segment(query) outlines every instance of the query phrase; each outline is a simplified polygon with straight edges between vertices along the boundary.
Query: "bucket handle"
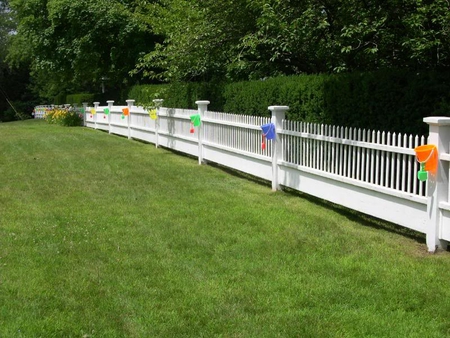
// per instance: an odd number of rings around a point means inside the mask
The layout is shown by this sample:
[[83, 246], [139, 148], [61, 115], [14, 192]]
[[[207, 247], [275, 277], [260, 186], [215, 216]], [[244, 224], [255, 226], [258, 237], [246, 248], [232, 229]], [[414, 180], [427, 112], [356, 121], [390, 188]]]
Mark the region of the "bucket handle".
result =
[[269, 127], [267, 131], [267, 133], [262, 132], [264, 133], [262, 133], [265, 138], [274, 127], [275, 126], [271, 123], [270, 122]]
[[428, 160], [430, 160], [436, 148], [434, 147], [433, 147], [428, 157], [425, 161], [420, 162], [418, 158], [417, 159], [417, 155], [416, 153], [416, 158], [417, 162], [419, 162], [421, 164], [428, 162]]

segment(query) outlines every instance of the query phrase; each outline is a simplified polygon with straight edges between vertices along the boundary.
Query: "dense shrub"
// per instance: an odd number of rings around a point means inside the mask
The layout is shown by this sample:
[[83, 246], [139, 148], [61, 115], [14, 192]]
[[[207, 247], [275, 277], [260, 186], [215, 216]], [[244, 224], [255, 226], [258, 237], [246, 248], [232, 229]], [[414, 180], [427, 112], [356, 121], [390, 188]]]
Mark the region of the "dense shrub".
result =
[[165, 107], [196, 108], [195, 100], [210, 100], [209, 110], [249, 115], [269, 116], [268, 105], [286, 105], [290, 107], [287, 113], [287, 119], [369, 129], [420, 134], [427, 134], [428, 126], [422, 122], [424, 117], [433, 115], [450, 116], [450, 71], [417, 71], [389, 69], [365, 73], [304, 75], [298, 76], [284, 76], [258, 81], [250, 81], [225, 84], [221, 82], [207, 83], [174, 83], [169, 86], [149, 85], [133, 87], [128, 96], [140, 103], [150, 102], [155, 98], [163, 98]]
[[128, 93], [128, 98], [136, 100], [136, 105], [149, 106], [153, 104], [153, 99], [165, 99], [167, 90], [169, 85], [154, 85], [149, 84], [145, 85], [138, 85], [131, 87]]
[[128, 93], [128, 98], [136, 100], [136, 105], [151, 106], [154, 99], [164, 99], [164, 106], [168, 107], [187, 108], [193, 109], [198, 107], [197, 106], [194, 101], [201, 100], [209, 100], [211, 103], [209, 107], [210, 110], [223, 110], [223, 92], [224, 88], [222, 83], [215, 82], [207, 83], [206, 82], [200, 83], [191, 82], [193, 83], [175, 83], [168, 85], [141, 85], [133, 86]]
[[80, 93], [76, 94], [73, 94], [67, 95], [65, 103], [75, 105], [82, 106], [83, 102], [91, 103], [94, 102], [95, 98], [95, 94], [85, 93]]
[[201, 100], [206, 100], [210, 101], [209, 110], [214, 111], [223, 111], [224, 101], [224, 95], [225, 85], [223, 82], [213, 81], [214, 82], [182, 83], [177, 83], [171, 84], [167, 92], [167, 96], [165, 105], [169, 107], [175, 107], [190, 108], [192, 109], [197, 108], [196, 101]]
[[32, 114], [35, 106], [37, 105], [37, 101], [14, 101], [10, 103], [14, 106], [9, 106], [6, 110], [0, 113], [0, 121], [5, 122], [13, 121], [18, 120], [23, 120], [32, 118]]
[[54, 99], [52, 103], [56, 105], [62, 105], [67, 103], [66, 100], [66, 94], [62, 93], [54, 97]]
[[224, 111], [241, 114], [256, 115], [268, 115], [267, 107], [271, 105], [286, 105], [290, 107], [286, 117], [292, 120], [298, 120], [377, 130], [423, 134], [427, 133], [428, 126], [422, 122], [424, 117], [433, 115], [450, 116], [450, 71], [442, 72], [430, 71], [414, 72], [407, 70], [383, 70], [379, 72], [326, 75], [308, 75], [272, 78], [265, 81], [256, 81], [227, 84], [224, 94], [225, 98]]
[[275, 105], [287, 105], [290, 107], [287, 117], [292, 120], [300, 120], [314, 122], [320, 122], [324, 121], [324, 108], [323, 87], [327, 76], [323, 75], [312, 75], [308, 76], [286, 76], [268, 79], [263, 81], [253, 81], [228, 84], [225, 89], [225, 100], [224, 111], [241, 114], [265, 116], [269, 116], [268, 106]]
[[423, 121], [424, 117], [433, 115], [438, 116], [450, 116], [450, 71], [428, 71], [414, 72], [406, 70], [385, 70], [371, 73], [357, 73], [328, 77], [324, 87], [324, 100], [325, 104], [324, 111], [326, 118], [334, 124], [374, 129], [423, 134], [428, 132], [428, 127]]

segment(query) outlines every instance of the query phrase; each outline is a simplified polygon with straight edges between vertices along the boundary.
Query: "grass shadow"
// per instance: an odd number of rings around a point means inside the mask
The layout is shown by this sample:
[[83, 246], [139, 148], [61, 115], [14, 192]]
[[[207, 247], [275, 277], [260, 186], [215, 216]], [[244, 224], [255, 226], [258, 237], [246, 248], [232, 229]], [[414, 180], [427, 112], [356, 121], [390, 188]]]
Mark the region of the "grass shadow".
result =
[[413, 240], [421, 244], [426, 244], [426, 238], [425, 234], [419, 232], [399, 225], [394, 223], [389, 222], [345, 207], [307, 194], [288, 187], [283, 187], [283, 191], [288, 194], [302, 198], [322, 207], [335, 212], [354, 222], [356, 222], [364, 226], [386, 231], [392, 233], [400, 235]]
[[230, 175], [237, 178], [244, 179], [251, 182], [259, 185], [262, 186], [271, 188], [271, 182], [264, 179], [244, 172], [224, 166], [220, 164], [213, 162], [209, 162], [209, 160], [206, 164]]
[[[288, 187], [282, 187], [282, 191], [287, 194], [301, 198], [327, 209], [335, 212], [358, 224], [375, 229], [383, 230], [388, 232], [400, 235], [413, 240], [421, 244], [426, 244], [426, 238], [425, 234], [407, 228], [394, 223], [389, 222], [345, 207], [310, 195]], [[234, 177], [246, 180], [264, 187], [271, 188], [271, 182], [250, 174], [234, 169], [222, 165], [214, 162], [207, 161], [205, 164]], [[194, 160], [198, 160], [198, 157], [165, 147], [162, 146], [158, 147], [165, 150], [169, 153], [171, 153]], [[132, 139], [135, 141], [146, 144], [153, 144], [142, 140]]]
[[[282, 187], [282, 191], [287, 194], [298, 197], [337, 213], [352, 221], [367, 227], [381, 230], [400, 235], [413, 240], [421, 244], [426, 244], [426, 238], [425, 234], [416, 231], [399, 225], [365, 214], [359, 212], [331, 202], [324, 200], [288, 187]], [[255, 176], [236, 170], [226, 167], [216, 163], [208, 162], [209, 165], [235, 177], [247, 180], [253, 183], [266, 187], [271, 188], [271, 182]]]

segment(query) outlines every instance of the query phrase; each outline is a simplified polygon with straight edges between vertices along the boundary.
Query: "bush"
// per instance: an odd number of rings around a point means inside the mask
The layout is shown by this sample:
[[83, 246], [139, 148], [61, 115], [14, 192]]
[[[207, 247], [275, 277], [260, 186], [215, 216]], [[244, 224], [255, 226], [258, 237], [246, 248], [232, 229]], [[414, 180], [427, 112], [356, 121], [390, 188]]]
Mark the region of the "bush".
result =
[[81, 126], [83, 122], [83, 118], [81, 114], [70, 108], [69, 109], [65, 108], [53, 108], [55, 109], [50, 109], [45, 113], [44, 118], [48, 123], [61, 125], [62, 126]]
[[321, 122], [323, 118], [324, 103], [323, 98], [323, 91], [325, 75], [312, 75], [308, 76], [286, 76], [268, 79], [263, 81], [253, 81], [228, 84], [225, 89], [225, 100], [224, 111], [233, 113], [260, 116], [269, 116], [268, 107], [272, 105], [286, 105], [290, 107], [287, 116], [290, 120], [299, 120], [313, 122]]
[[387, 69], [374, 72], [341, 74], [323, 74], [313, 75], [283, 76], [260, 81], [249, 81], [226, 84], [222, 82], [198, 83], [173, 83], [168, 86], [150, 85], [133, 87], [128, 96], [141, 104], [150, 102], [155, 98], [163, 98], [165, 107], [189, 108], [196, 109], [195, 100], [208, 100], [212, 103], [207, 108], [212, 111], [221, 111], [239, 114], [262, 116], [269, 116], [268, 105], [286, 105], [290, 107], [287, 113], [287, 119], [368, 129], [417, 134], [427, 134], [428, 126], [422, 121], [425, 116], [450, 116], [450, 70], [432, 71], [416, 71], [397, 69]]
[[94, 100], [95, 94], [85, 93], [80, 93], [76, 94], [71, 94], [66, 97], [67, 102], [64, 102], [68, 104], [82, 106], [83, 102], [91, 103], [95, 101]]
[[355, 73], [330, 77], [326, 82], [324, 88], [324, 115], [334, 124], [370, 129], [419, 134], [427, 134], [428, 126], [422, 121], [425, 116], [449, 116], [450, 112], [447, 108], [450, 103], [450, 88], [449, 71], [427, 71], [415, 72], [407, 70], [383, 70], [378, 72], [364, 73]]
[[8, 106], [5, 111], [0, 111], [0, 121], [5, 122], [13, 121], [18, 120], [23, 120], [32, 118], [32, 115], [34, 108], [38, 103], [34, 101], [15, 101], [11, 104], [15, 107]]
[[153, 107], [153, 99], [165, 99], [167, 90], [169, 86], [164, 84], [158, 85], [146, 84], [148, 85], [136, 85], [131, 88], [128, 93], [128, 98], [136, 100], [135, 104], [138, 105], [148, 107]]
[[169, 85], [165, 84], [157, 85], [137, 85], [132, 87], [128, 94], [128, 98], [136, 100], [136, 105], [147, 106], [153, 106], [153, 99], [164, 99], [164, 106], [168, 107], [192, 109], [198, 108], [194, 101], [201, 100], [208, 100], [212, 103], [209, 107], [210, 110], [221, 110], [223, 107], [223, 96], [224, 84], [216, 82], [206, 83], [207, 82], [199, 83], [195, 82], [189, 83], [183, 83], [177, 82]]
[[374, 72], [345, 74], [288, 76], [273, 78], [263, 81], [253, 81], [228, 84], [225, 89], [225, 98], [224, 111], [240, 114], [269, 116], [267, 107], [271, 105], [286, 105], [290, 107], [287, 113], [287, 119], [368, 129], [417, 134], [427, 134], [428, 126], [422, 121], [425, 116], [450, 116], [450, 71], [427, 71], [415, 72], [408, 70], [396, 70], [391, 69]]
[[53, 104], [58, 105], [62, 105], [67, 103], [66, 100], [66, 94], [62, 93], [54, 97], [54, 101]]

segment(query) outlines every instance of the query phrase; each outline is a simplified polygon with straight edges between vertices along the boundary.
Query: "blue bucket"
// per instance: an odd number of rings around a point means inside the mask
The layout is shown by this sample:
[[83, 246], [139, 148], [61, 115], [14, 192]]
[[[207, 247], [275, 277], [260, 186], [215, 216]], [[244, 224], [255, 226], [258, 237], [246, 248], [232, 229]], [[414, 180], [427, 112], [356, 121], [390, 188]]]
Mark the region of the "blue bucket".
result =
[[275, 127], [276, 126], [272, 123], [267, 124], [261, 126], [261, 127], [264, 137], [268, 140], [272, 140], [276, 138]]

